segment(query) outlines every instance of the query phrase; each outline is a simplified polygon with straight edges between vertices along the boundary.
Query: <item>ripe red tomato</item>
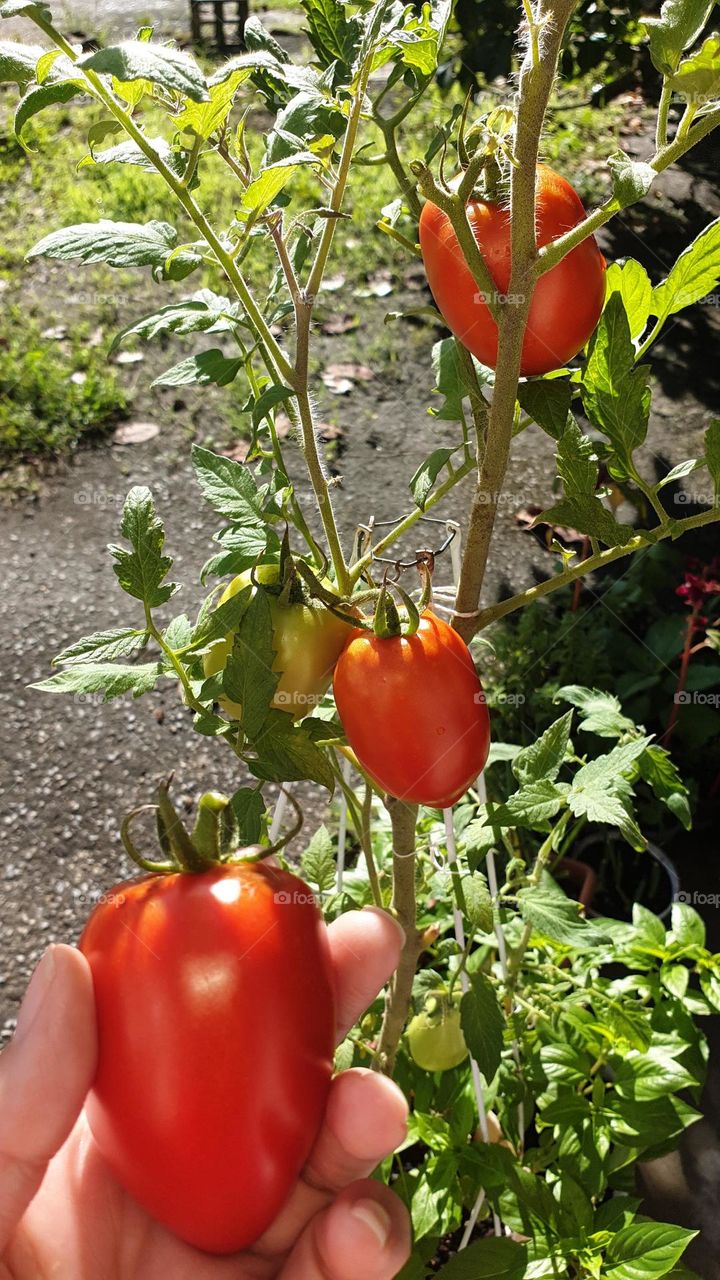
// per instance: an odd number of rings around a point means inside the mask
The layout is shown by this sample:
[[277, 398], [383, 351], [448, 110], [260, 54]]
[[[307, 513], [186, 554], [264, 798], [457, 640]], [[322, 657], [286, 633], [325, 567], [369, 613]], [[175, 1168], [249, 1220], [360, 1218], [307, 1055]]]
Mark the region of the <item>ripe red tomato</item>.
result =
[[[538, 280], [533, 296], [522, 352], [521, 372], [523, 376], [538, 375], [562, 367], [584, 347], [598, 323], [605, 297], [605, 259], [590, 236]], [[467, 265], [455, 233], [446, 214], [428, 200], [422, 210], [419, 229], [420, 243], [428, 281], [437, 305], [449, 329], [484, 364], [494, 369], [497, 362], [497, 327]], [[468, 203], [469, 222], [500, 296], [508, 293], [511, 268], [510, 217], [508, 209], [499, 204], [475, 199]], [[537, 166], [536, 210], [537, 246], [542, 247], [579, 223], [585, 216], [583, 205], [570, 183], [544, 165]]]
[[92, 967], [99, 1029], [99, 1066], [86, 1110], [97, 1145], [124, 1187], [156, 1218], [188, 1243], [215, 1253], [230, 1253], [248, 1246], [264, 1232], [284, 1203], [310, 1151], [322, 1118], [333, 1067], [334, 1014], [331, 976], [325, 929], [309, 888], [295, 876], [265, 865], [242, 864], [195, 874], [152, 875], [116, 887], [91, 915], [79, 944]]
[[369, 632], [356, 632], [347, 643], [334, 672], [334, 692], [338, 709], [349, 743], [361, 764], [384, 791], [400, 799], [437, 808], [448, 808], [464, 794], [484, 767], [489, 750], [490, 736], [488, 711], [470, 652], [460, 636], [445, 622], [426, 610], [415, 635], [380, 638]]

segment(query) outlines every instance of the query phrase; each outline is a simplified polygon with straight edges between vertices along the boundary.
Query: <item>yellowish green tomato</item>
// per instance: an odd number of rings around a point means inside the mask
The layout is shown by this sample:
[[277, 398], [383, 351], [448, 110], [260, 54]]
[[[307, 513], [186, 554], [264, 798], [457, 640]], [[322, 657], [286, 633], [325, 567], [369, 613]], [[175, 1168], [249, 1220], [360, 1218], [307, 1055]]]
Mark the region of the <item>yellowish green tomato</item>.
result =
[[470, 1055], [461, 1028], [460, 1011], [456, 1004], [450, 1003], [444, 993], [439, 992], [427, 997], [425, 1008], [411, 1020], [406, 1033], [411, 1056], [416, 1064], [427, 1071], [444, 1071], [459, 1065]]
[[[351, 628], [321, 604], [283, 604], [277, 596], [269, 595], [275, 657], [272, 670], [281, 673], [272, 704], [275, 708], [288, 712], [296, 719], [310, 714], [330, 685], [337, 660], [351, 632]], [[204, 658], [204, 670], [207, 677], [223, 671], [233, 646], [234, 634], [229, 634], [215, 645]], [[237, 576], [231, 581], [219, 599], [219, 606], [252, 583], [248, 572]], [[278, 581], [278, 568], [274, 565], [256, 567], [255, 578], [260, 583], [272, 584]], [[230, 718], [239, 719], [242, 713], [241, 705], [229, 699], [221, 699], [221, 705]], [[332, 584], [324, 581], [323, 585], [332, 590]]]

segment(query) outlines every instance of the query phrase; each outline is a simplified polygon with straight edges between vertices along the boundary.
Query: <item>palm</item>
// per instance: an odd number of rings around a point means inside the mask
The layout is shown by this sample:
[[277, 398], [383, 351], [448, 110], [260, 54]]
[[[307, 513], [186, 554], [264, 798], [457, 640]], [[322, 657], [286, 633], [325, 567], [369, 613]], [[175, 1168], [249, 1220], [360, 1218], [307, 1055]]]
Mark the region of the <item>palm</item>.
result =
[[[119, 1185], [98, 1152], [82, 1112], [67, 1139], [45, 1168], [75, 1116], [95, 1067], [94, 1017], [88, 975], [79, 954], [59, 947], [56, 962], [62, 952], [65, 990], [59, 993], [57, 976], [40, 1006], [18, 1040], [0, 1061], [0, 1149], [10, 1154], [0, 1158], [0, 1237], [7, 1241], [0, 1280], [34, 1280], [71, 1275], [74, 1280], [217, 1280], [316, 1280], [362, 1280], [363, 1274], [378, 1280], [395, 1275], [407, 1257], [407, 1226], [403, 1207], [385, 1187], [364, 1181], [379, 1161], [402, 1141], [405, 1117], [404, 1100], [391, 1083], [367, 1072], [347, 1072], [333, 1080], [324, 1125], [303, 1174], [279, 1216], [253, 1250], [230, 1257], [213, 1257], [188, 1246], [147, 1215]], [[397, 931], [388, 918], [374, 912], [349, 914], [329, 930], [336, 978], [339, 1036], [354, 1022], [392, 971], [398, 956]], [[45, 1064], [40, 1062], [40, 1033], [45, 1034]], [[388, 1238], [384, 1243], [377, 1225], [387, 1224]], [[31, 1060], [28, 1053], [34, 1039], [38, 1041]], [[23, 1094], [18, 1107], [18, 1080]], [[62, 1010], [60, 994], [70, 1007]]]

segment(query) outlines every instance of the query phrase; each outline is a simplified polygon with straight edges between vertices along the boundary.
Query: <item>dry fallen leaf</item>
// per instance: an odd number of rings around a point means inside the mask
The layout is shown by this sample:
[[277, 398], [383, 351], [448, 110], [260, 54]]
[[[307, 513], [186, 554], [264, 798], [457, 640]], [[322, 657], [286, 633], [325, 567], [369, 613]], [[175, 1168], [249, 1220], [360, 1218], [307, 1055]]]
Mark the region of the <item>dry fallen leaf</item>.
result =
[[328, 443], [341, 438], [345, 435], [343, 428], [333, 424], [325, 423], [320, 423], [317, 427], [317, 432], [319, 437], [323, 442]]
[[250, 442], [241, 440], [228, 447], [221, 450], [223, 456], [235, 461], [241, 462], [245, 461], [250, 450]]
[[122, 424], [116, 428], [113, 437], [113, 443], [120, 445], [128, 445], [145, 443], [158, 435], [161, 429], [156, 423], [141, 421], [134, 421]]
[[332, 336], [340, 335], [354, 331], [359, 327], [360, 322], [356, 315], [349, 313], [340, 314], [320, 323], [320, 330], [325, 334]]

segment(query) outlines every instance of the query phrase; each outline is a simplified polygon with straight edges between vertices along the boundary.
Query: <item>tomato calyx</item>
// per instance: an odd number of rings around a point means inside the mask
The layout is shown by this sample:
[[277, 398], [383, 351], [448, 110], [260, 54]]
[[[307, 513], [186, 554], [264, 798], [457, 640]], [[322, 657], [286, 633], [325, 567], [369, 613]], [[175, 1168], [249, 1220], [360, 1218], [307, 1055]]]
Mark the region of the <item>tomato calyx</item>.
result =
[[[240, 847], [235, 836], [231, 800], [223, 794], [215, 791], [204, 793], [198, 801], [195, 823], [191, 835], [187, 830], [170, 798], [169, 791], [172, 779], [171, 775], [157, 784], [154, 802], [137, 807], [126, 816], [121, 825], [121, 839], [127, 854], [144, 871], [160, 875], [183, 873], [199, 874], [218, 867], [262, 861], [276, 853], [298, 834], [303, 822], [303, 814], [291, 793], [283, 788], [297, 819], [291, 830], [273, 844], [258, 844]], [[139, 816], [151, 812], [155, 814], [158, 842], [163, 855], [162, 859], [147, 858], [138, 849], [131, 835], [132, 825]]]

